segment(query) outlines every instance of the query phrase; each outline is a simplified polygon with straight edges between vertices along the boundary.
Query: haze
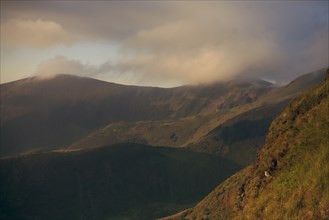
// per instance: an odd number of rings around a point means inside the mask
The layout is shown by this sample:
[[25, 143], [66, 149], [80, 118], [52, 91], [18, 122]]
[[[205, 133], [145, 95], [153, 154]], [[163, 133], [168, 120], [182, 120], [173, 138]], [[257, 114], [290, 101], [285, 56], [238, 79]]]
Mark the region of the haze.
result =
[[186, 84], [206, 83], [238, 77], [258, 77], [278, 83], [285, 83], [301, 74], [328, 66], [328, 1], [235, 1], [231, 2], [221, 1], [200, 2], [160, 1], [156, 2], [144, 1], [133, 2], [129, 1], [117, 2], [93, 1], [1, 1], [1, 83], [12, 81], [31, 76], [49, 77], [63, 73], [90, 77], [125, 84], [171, 87]]

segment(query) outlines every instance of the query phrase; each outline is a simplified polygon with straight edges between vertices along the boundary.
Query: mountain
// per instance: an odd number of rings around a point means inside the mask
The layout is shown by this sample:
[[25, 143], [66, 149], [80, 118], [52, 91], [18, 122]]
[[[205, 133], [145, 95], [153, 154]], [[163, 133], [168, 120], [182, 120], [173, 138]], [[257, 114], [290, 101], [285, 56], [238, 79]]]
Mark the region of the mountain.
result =
[[287, 85], [283, 87], [275, 89], [274, 89], [264, 96], [262, 97], [262, 101], [266, 102], [276, 100], [274, 101], [279, 102], [288, 98], [294, 97], [310, 88], [317, 86], [322, 83], [325, 77], [327, 68], [324, 68], [299, 76]]
[[188, 145], [188, 149], [197, 152], [205, 152], [213, 155], [217, 155], [234, 161], [244, 166], [246, 166], [254, 162], [256, 159], [257, 152], [261, 146], [265, 143], [265, 137], [272, 121], [281, 113], [288, 103], [290, 99], [277, 103], [264, 105], [242, 113], [231, 119], [221, 124], [212, 130], [206, 135], [204, 137], [200, 138], [198, 142]]
[[247, 166], [256, 160], [256, 153], [265, 142], [265, 138], [271, 123], [284, 109], [292, 99], [302, 92], [320, 84], [324, 81], [326, 69], [325, 68], [300, 76], [287, 85], [282, 87], [278, 87], [274, 88], [254, 102], [248, 105], [253, 105], [249, 110], [242, 112], [220, 124], [215, 128], [211, 130], [208, 134], [201, 138], [195, 143], [188, 145], [188, 148], [194, 151], [203, 152], [207, 152], [211, 154], [220, 156], [234, 161], [244, 166]]
[[[28, 79], [1, 85], [1, 151], [1, 155], [11, 155], [30, 150], [34, 152], [0, 158], [0, 219], [148, 219], [161, 218], [193, 206], [216, 186], [222, 183], [195, 207], [170, 218], [218, 219], [218, 215], [224, 219], [239, 218], [247, 213], [251, 219], [268, 219], [268, 213], [264, 213], [263, 204], [269, 204], [270, 210], [280, 209], [270, 200], [282, 202], [294, 198], [302, 198], [301, 207], [320, 207], [318, 217], [327, 212], [322, 207], [328, 207], [326, 192], [321, 187], [329, 188], [326, 181], [327, 173], [322, 173], [321, 168], [328, 170], [327, 163], [327, 128], [328, 85], [315, 89], [295, 100], [278, 119], [272, 122], [273, 118], [281, 112], [292, 98], [305, 89], [317, 85], [324, 76], [324, 70], [301, 77], [284, 87], [276, 87], [263, 81], [237, 80], [209, 85], [180, 87], [169, 89], [117, 85], [96, 80], [64, 75], [48, 80]], [[244, 169], [223, 182], [229, 176], [252, 162], [269, 129], [269, 134], [264, 148], [260, 151], [257, 163]], [[315, 198], [301, 194], [308, 188], [317, 195], [316, 187], [320, 187], [324, 194]], [[273, 200], [279, 191], [289, 189], [280, 194], [280, 200]], [[315, 150], [309, 154], [309, 145]], [[300, 191], [296, 182], [302, 182]], [[305, 178], [313, 181], [303, 182]]]
[[266, 143], [259, 153], [256, 163], [240, 171], [221, 184], [193, 208], [189, 209], [170, 217], [164, 219], [175, 219], [329, 219], [329, 106], [329, 70], [328, 68], [325, 83], [304, 93], [294, 99], [278, 118], [273, 121], [266, 139]]
[[[306, 90], [319, 84], [323, 81], [325, 74], [325, 68], [317, 71], [303, 75], [299, 77], [287, 85], [282, 87], [273, 87], [257, 99], [249, 103], [242, 103], [229, 109], [219, 109], [214, 107], [211, 109], [198, 114], [177, 119], [155, 120], [149, 121], [127, 122], [122, 122], [112, 123], [102, 128], [95, 131], [71, 145], [70, 148], [75, 149], [80, 149], [92, 147], [98, 147], [110, 144], [126, 142], [149, 144], [155, 146], [186, 147], [192, 151], [203, 152], [230, 159], [244, 166], [248, 165], [255, 161], [257, 150], [265, 143], [265, 136], [273, 119], [279, 115], [293, 97]], [[257, 86], [262, 87], [262, 81], [248, 81], [248, 83]], [[245, 82], [236, 80], [235, 84]], [[231, 93], [234, 94], [239, 93], [236, 91]], [[270, 86], [265, 82], [265, 86]]]
[[13, 155], [37, 149], [60, 148], [70, 145], [94, 131], [115, 122], [149, 121], [181, 118], [209, 111], [213, 112], [217, 109], [224, 111], [233, 107], [253, 102], [272, 88], [271, 84], [261, 81], [246, 82], [237, 80], [227, 83], [218, 83], [200, 86], [186, 86], [169, 89], [118, 85], [93, 79], [66, 75], [60, 75], [51, 79], [30, 78], [0, 85], [1, 93], [1, 156]]
[[0, 219], [94, 219], [98, 220], [105, 219], [152, 219], [168, 215], [191, 206], [211, 191], [211, 189], [241, 167], [233, 162], [203, 153], [198, 153], [177, 149], [134, 144], [121, 144], [105, 147], [77, 151], [59, 150], [51, 152], [42, 152], [4, 159], [0, 159]]

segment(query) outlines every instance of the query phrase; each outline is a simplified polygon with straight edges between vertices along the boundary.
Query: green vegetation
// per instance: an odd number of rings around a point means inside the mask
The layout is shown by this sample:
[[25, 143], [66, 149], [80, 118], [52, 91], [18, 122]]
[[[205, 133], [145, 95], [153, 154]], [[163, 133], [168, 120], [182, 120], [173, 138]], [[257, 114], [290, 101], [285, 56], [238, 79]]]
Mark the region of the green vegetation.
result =
[[279, 219], [329, 219], [329, 101], [329, 69], [326, 82], [294, 99], [286, 109], [272, 124], [264, 146], [259, 153], [257, 163], [239, 172], [228, 179], [221, 184], [195, 207], [165, 219]]
[[[329, 218], [329, 122], [329, 81], [327, 83], [318, 88], [312, 90], [295, 99], [283, 114], [274, 123], [268, 138], [270, 143], [267, 144], [260, 154], [260, 161], [259, 170], [269, 165], [269, 157], [274, 157], [278, 159], [278, 166], [273, 174], [273, 180], [263, 189], [259, 192], [259, 196], [253, 200], [253, 207], [247, 202], [244, 211], [254, 216], [261, 216], [265, 219], [271, 217], [273, 219], [322, 219]], [[285, 151], [286, 155], [282, 156]]]

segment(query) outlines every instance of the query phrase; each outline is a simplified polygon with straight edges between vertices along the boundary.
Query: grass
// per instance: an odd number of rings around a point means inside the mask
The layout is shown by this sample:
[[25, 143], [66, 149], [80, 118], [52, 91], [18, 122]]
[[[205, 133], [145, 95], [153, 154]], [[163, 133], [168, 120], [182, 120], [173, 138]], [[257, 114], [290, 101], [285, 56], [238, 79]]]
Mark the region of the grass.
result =
[[[294, 100], [281, 116], [273, 123], [271, 131], [268, 137], [268, 142], [260, 154], [260, 165], [259, 169], [263, 170], [270, 165], [270, 158], [274, 157], [278, 158], [278, 165], [277, 169], [273, 175], [273, 179], [260, 190], [259, 195], [253, 200], [248, 201], [243, 212], [253, 216], [260, 216], [265, 219], [329, 219], [329, 213], [329, 122], [329, 83], [328, 81], [321, 86], [303, 94]], [[280, 152], [286, 148], [286, 154], [280, 159]]]

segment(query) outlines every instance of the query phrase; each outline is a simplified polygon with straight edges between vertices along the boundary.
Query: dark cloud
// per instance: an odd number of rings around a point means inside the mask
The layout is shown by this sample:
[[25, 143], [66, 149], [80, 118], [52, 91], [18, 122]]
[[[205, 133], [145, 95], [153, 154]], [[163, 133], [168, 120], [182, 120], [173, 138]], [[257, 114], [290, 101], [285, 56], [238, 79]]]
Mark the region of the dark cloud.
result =
[[13, 18], [17, 18], [31, 20], [36, 20], [40, 19], [53, 21], [74, 32], [85, 38], [93, 37], [99, 39], [116, 40], [121, 40], [142, 29], [156, 26], [167, 21], [176, 19], [172, 5], [168, 6], [160, 2], [156, 3], [139, 1], [90, 1], [5, 1], [1, 15], [2, 20]]
[[[119, 77], [128, 77], [132, 83], [147, 84], [147, 83], [164, 84], [159, 81], [189, 83], [210, 82], [216, 80], [223, 80], [243, 74], [261, 77], [283, 83], [290, 80], [298, 74], [305, 73], [328, 65], [328, 1], [238, 1], [228, 2], [224, 1], [212, 2], [161, 1], [157, 2], [143, 1], [113, 1], [52, 1], [42, 2], [27, 1], [23, 2], [6, 2], [1, 15], [2, 24], [10, 19], [17, 19], [35, 21], [39, 19], [58, 24], [70, 38], [81, 41], [103, 41], [116, 42], [120, 47], [117, 63], [107, 62], [99, 66], [88, 66], [80, 63], [80, 71], [74, 69], [74, 73], [102, 77], [114, 81]], [[65, 67], [67, 60], [54, 59]], [[47, 69], [45, 62], [42, 68]], [[71, 60], [67, 62], [80, 62]]]

